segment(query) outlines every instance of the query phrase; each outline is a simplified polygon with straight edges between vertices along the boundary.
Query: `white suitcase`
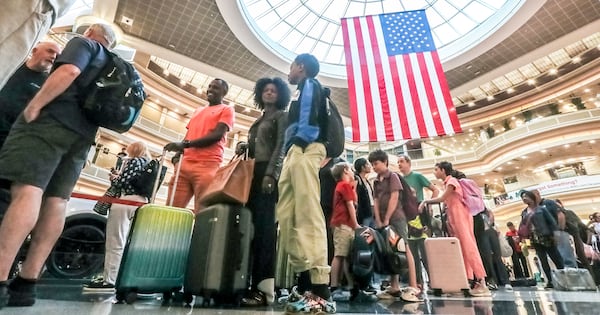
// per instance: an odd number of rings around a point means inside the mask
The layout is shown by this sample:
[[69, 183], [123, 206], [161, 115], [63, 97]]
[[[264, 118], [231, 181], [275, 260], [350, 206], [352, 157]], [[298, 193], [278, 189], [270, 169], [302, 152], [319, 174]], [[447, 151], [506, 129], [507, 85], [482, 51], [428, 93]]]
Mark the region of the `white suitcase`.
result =
[[462, 292], [465, 296], [470, 296], [469, 291], [470, 288], [466, 274], [464, 262], [462, 257], [460, 243], [458, 239], [454, 237], [441, 237], [439, 238], [427, 238], [425, 241], [425, 249], [428, 259], [428, 269], [430, 281], [430, 286], [435, 296], [439, 296], [445, 293], [458, 293]]

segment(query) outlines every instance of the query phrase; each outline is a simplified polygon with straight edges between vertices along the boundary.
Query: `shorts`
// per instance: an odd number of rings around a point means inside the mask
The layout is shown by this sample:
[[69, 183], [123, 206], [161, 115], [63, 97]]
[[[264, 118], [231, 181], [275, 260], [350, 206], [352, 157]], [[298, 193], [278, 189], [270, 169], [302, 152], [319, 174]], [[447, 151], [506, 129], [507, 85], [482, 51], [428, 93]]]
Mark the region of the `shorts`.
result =
[[88, 152], [92, 143], [77, 133], [67, 128], [49, 115], [42, 113], [37, 119], [30, 123], [26, 123], [22, 114], [16, 120], [0, 153], [0, 178], [17, 183], [35, 186], [42, 189], [45, 197], [59, 197], [65, 199], [69, 198], [84, 166]]
[[406, 245], [408, 238], [408, 226], [407, 221], [405, 217], [403, 217], [403, 218], [390, 221], [390, 224], [403, 240]]
[[334, 256], [347, 257], [350, 253], [351, 248], [355, 233], [353, 228], [345, 225], [341, 225], [334, 227], [333, 235], [334, 251]]

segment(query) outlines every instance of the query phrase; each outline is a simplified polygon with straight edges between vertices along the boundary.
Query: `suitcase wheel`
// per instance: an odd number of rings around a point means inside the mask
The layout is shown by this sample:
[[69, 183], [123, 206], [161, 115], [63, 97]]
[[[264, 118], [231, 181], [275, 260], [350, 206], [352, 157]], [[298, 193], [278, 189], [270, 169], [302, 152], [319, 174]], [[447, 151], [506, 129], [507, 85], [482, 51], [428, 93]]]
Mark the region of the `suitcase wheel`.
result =
[[171, 291], [167, 291], [163, 292], [163, 297], [162, 302], [163, 304], [167, 304], [170, 303], [173, 297], [173, 295]]
[[442, 295], [442, 290], [440, 289], [433, 289], [433, 292], [434, 296], [439, 297]]
[[117, 303], [123, 303], [125, 300], [126, 292], [121, 291], [117, 291], [116, 294], [116, 299]]
[[471, 295], [469, 289], [461, 289], [462, 293], [463, 293], [464, 297], [471, 297]]
[[185, 292], [183, 294], [183, 300], [186, 305], [190, 305], [193, 301], [193, 295], [191, 293]]
[[137, 299], [137, 293], [133, 291], [129, 291], [131, 292], [127, 292], [125, 296], [125, 300], [127, 304], [133, 304]]

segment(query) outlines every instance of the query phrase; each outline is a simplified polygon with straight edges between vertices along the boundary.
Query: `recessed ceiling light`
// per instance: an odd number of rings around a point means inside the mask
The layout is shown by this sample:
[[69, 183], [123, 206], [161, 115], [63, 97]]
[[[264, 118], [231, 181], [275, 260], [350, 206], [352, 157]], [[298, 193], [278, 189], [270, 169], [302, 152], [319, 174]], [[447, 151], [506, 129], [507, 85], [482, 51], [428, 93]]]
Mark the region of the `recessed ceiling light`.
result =
[[516, 120], [516, 118], [517, 117], [513, 116], [512, 115], [511, 120]]
[[551, 74], [556, 74], [558, 72], [557, 69], [553, 68], [554, 69], [550, 69], [549, 72]]
[[474, 102], [469, 102], [468, 105], [468, 107], [472, 107], [476, 105], [475, 104]]
[[505, 91], [508, 93], [513, 93], [514, 92], [514, 88], [510, 87], [512, 88], [509, 88]]
[[589, 93], [590, 91], [589, 87], [588, 89], [587, 87], [585, 90], [584, 88], [584, 93]]
[[488, 101], [492, 101], [494, 98], [494, 96], [492, 95], [488, 95], [487, 98]]
[[529, 157], [525, 156], [521, 156], [521, 159], [526, 159]]
[[589, 143], [593, 143], [591, 144], [595, 143], [595, 140], [590, 140]]
[[581, 57], [577, 56], [575, 57], [571, 60], [575, 63], [579, 63], [581, 61]]
[[530, 85], [534, 85], [536, 83], [534, 79], [530, 79], [526, 81], [528, 82], [527, 83]]
[[569, 148], [570, 146], [570, 144], [566, 144], [565, 143], [564, 148]]
[[543, 153], [547, 153], [547, 150], [544, 149], [539, 152]]

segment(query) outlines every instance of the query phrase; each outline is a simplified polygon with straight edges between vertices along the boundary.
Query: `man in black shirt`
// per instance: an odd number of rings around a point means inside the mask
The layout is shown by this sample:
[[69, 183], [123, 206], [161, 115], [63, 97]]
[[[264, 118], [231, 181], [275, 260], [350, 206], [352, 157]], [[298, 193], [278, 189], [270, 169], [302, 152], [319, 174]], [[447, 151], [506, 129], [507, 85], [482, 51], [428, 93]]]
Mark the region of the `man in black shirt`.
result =
[[56, 58], [60, 52], [60, 48], [56, 43], [50, 42], [41, 42], [33, 48], [31, 58], [18, 68], [16, 72], [9, 78], [5, 86], [0, 91], [0, 148], [2, 147], [11, 127], [27, 104], [39, 90], [45, 81], [52, 66]]

